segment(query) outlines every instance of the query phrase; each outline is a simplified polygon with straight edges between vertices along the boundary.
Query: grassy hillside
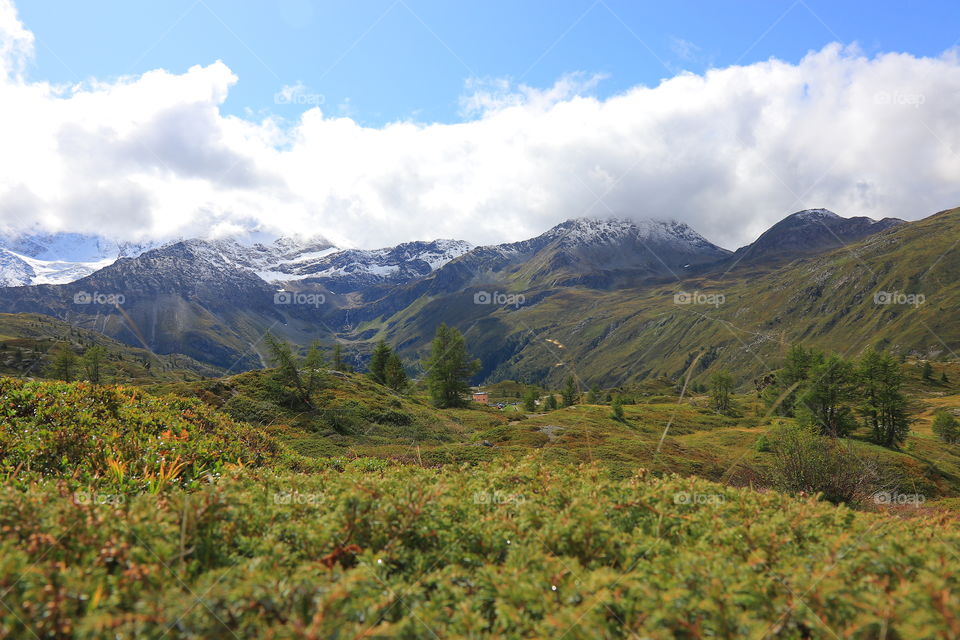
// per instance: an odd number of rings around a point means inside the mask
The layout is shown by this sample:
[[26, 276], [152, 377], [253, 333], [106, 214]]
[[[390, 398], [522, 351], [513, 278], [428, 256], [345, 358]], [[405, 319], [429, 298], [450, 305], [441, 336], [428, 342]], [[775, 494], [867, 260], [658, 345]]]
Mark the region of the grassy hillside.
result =
[[[314, 412], [277, 405], [270, 391], [271, 371], [254, 371], [222, 379], [188, 383], [166, 383], [147, 387], [153, 392], [196, 398], [238, 420], [250, 422], [298, 453], [312, 459], [349, 459], [374, 457], [421, 465], [450, 465], [500, 460], [508, 464], [538, 449], [546, 459], [566, 464], [597, 463], [619, 477], [629, 477], [639, 466], [656, 473], [692, 475], [742, 486], [768, 486], [773, 454], [755, 450], [757, 439], [792, 419], [770, 417], [767, 408], [751, 394], [737, 396], [732, 416], [713, 412], [708, 397], [694, 394], [680, 399], [673, 386], [663, 381], [650, 381], [629, 391], [637, 403], [624, 406], [624, 421], [613, 419], [609, 404], [583, 404], [550, 412], [527, 414], [518, 406], [502, 410], [478, 405], [452, 410], [435, 410], [424, 396], [397, 394], [362, 375], [331, 373]], [[929, 428], [936, 406], [960, 407], [960, 402], [950, 403], [960, 385], [923, 382], [916, 364], [905, 365], [910, 393], [917, 398], [912, 409], [914, 427], [905, 447], [897, 452], [870, 443], [866, 430], [855, 433], [850, 445], [857, 456], [884, 470], [886, 490], [923, 494], [929, 500], [960, 496], [960, 449], [939, 443]], [[515, 395], [520, 386], [506, 383], [489, 389], [495, 394]], [[936, 376], [948, 369], [937, 366]]]
[[[952, 244], [960, 234], [960, 209], [955, 209], [869, 237], [861, 242], [833, 252], [774, 266], [751, 265], [671, 283], [628, 289], [602, 290], [579, 287], [526, 289], [517, 283], [476, 283], [476, 289], [520, 291], [527, 297], [523, 305], [495, 307], [473, 304], [474, 289], [419, 301], [382, 322], [378, 334], [403, 347], [410, 358], [420, 358], [436, 324], [441, 320], [462, 328], [475, 355], [485, 361], [482, 376], [488, 380], [518, 379], [557, 386], [564, 377], [573, 373], [586, 385], [613, 386], [660, 375], [678, 376], [696, 357], [701, 375], [721, 367], [734, 371], [743, 382], [775, 367], [788, 346], [795, 342], [856, 355], [873, 346], [925, 358], [956, 358], [960, 350], [960, 331], [954, 319], [960, 306], [960, 250]], [[883, 292], [923, 297], [923, 304], [876, 304], [874, 296]], [[715, 296], [716, 304], [675, 304], [675, 294], [682, 293]]]
[[69, 344], [77, 356], [95, 344], [106, 350], [103, 375], [106, 381], [125, 384], [166, 380], [191, 380], [223, 374], [222, 370], [180, 354], [160, 355], [116, 341], [96, 331], [76, 327], [66, 322], [42, 314], [0, 314], [0, 374], [21, 377], [44, 377], [51, 362], [51, 349], [58, 343]]

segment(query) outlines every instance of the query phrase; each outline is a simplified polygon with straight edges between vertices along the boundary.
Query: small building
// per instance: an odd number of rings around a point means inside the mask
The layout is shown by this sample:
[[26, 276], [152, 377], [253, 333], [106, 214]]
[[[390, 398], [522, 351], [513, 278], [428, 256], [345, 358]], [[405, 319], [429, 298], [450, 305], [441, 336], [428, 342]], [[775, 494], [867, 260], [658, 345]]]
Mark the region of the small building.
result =
[[485, 404], [489, 404], [489, 398], [487, 392], [474, 392], [472, 395], [473, 401], [478, 403]]

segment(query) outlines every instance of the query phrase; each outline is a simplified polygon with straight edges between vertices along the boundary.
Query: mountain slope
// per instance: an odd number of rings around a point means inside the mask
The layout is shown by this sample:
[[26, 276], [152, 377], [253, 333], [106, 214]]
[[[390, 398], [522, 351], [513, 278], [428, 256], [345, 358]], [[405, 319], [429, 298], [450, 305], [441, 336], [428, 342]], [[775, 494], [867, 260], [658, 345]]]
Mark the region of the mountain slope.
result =
[[[615, 290], [580, 287], [518, 289], [526, 296], [523, 304], [474, 305], [474, 290], [424, 297], [394, 313], [369, 324], [413, 359], [422, 357], [433, 327], [441, 321], [460, 327], [485, 367], [478, 379], [522, 379], [555, 384], [572, 373], [585, 383], [616, 384], [655, 375], [681, 375], [693, 360], [697, 360], [696, 374], [726, 366], [742, 380], [776, 367], [783, 352], [791, 342], [802, 341], [828, 349], [857, 353], [875, 344], [902, 353], [955, 357], [960, 348], [960, 330], [953, 321], [960, 306], [960, 256], [953, 242], [960, 234], [960, 210], [951, 210], [914, 223], [901, 224], [846, 247], [789, 263], [756, 264], [723, 274], [723, 269], [697, 274], [673, 281]], [[915, 307], [908, 302], [919, 296], [925, 301]]]
[[868, 236], [905, 223], [901, 219], [887, 218], [878, 221], [865, 217], [844, 218], [826, 209], [810, 209], [791, 214], [766, 231], [755, 242], [736, 250], [732, 262], [748, 264], [763, 261], [781, 261], [832, 250], [863, 239]]
[[[733, 265], [734, 257], [680, 223], [582, 219], [568, 221], [528, 241], [474, 248], [453, 258], [467, 246], [460, 243], [413, 243], [389, 250], [338, 252], [328, 245], [250, 248], [227, 242], [184, 241], [119, 261], [73, 284], [3, 289], [0, 311], [46, 313], [159, 353], [180, 353], [234, 371], [265, 365], [262, 336], [269, 331], [300, 344], [339, 340], [361, 358], [379, 338], [388, 339], [412, 363], [423, 358], [437, 323], [459, 326], [484, 365], [478, 380], [510, 378], [555, 383], [573, 371], [585, 381], [612, 384], [653, 375], [678, 375], [696, 358], [698, 371], [727, 365], [743, 379], [774, 367], [784, 346], [797, 339], [840, 351], [878, 342], [900, 352], [936, 355], [958, 351], [957, 334], [947, 319], [956, 312], [956, 252], [949, 243], [960, 233], [956, 210], [914, 223], [844, 219], [822, 210], [791, 215], [754, 243], [754, 257]], [[824, 253], [824, 224], [846, 239], [886, 225], [888, 229]], [[928, 303], [916, 309], [897, 302], [899, 296], [921, 294]], [[262, 270], [278, 266], [286, 280], [267, 283]], [[889, 293], [894, 304], [874, 304], [874, 295]], [[75, 302], [75, 296], [96, 296], [97, 304]], [[124, 297], [122, 305], [103, 304], [111, 295]], [[821, 252], [785, 259], [791, 252]]]

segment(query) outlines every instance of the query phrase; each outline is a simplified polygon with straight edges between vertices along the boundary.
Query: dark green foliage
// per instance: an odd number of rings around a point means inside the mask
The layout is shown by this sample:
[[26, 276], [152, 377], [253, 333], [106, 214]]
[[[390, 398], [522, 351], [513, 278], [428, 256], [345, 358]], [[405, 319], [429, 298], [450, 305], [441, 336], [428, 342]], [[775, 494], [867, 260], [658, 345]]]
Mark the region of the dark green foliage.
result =
[[771, 451], [771, 447], [769, 439], [766, 434], [761, 434], [754, 443], [753, 447], [754, 451], [763, 453]]
[[578, 390], [573, 376], [568, 376], [565, 381], [564, 387], [562, 393], [563, 406], [566, 407], [574, 406], [577, 402]]
[[934, 372], [932, 365], [929, 361], [925, 361], [922, 368], [922, 376], [923, 380], [928, 381], [932, 381], [932, 377]]
[[586, 400], [588, 404], [598, 404], [600, 396], [600, 391], [597, 385], [593, 384], [587, 394], [587, 400]]
[[732, 376], [725, 370], [720, 370], [712, 375], [710, 379], [710, 393], [714, 409], [719, 412], [725, 414], [729, 413], [731, 408], [730, 399], [732, 391], [733, 381]]
[[860, 414], [871, 429], [875, 443], [888, 447], [898, 446], [904, 442], [909, 431], [909, 421], [906, 410], [908, 401], [901, 391], [903, 380], [899, 363], [889, 354], [870, 351], [860, 360], [857, 370], [857, 380], [861, 397]]
[[441, 408], [461, 407], [467, 405], [463, 396], [469, 392], [469, 379], [480, 370], [481, 365], [479, 360], [471, 359], [468, 353], [465, 341], [461, 333], [455, 328], [442, 324], [437, 327], [435, 336], [431, 346], [431, 353], [425, 364], [427, 371], [427, 380], [432, 400], [435, 406]]
[[798, 416], [802, 422], [811, 424], [823, 435], [834, 437], [844, 437], [857, 425], [850, 405], [856, 400], [856, 374], [853, 365], [839, 356], [834, 354], [812, 367], [810, 374], [810, 381], [798, 398], [797, 405]]
[[821, 435], [811, 427], [793, 424], [779, 426], [771, 433], [769, 446], [775, 458], [771, 476], [772, 484], [779, 490], [790, 493], [823, 494], [824, 499], [838, 503], [843, 502], [848, 503], [863, 502], [882, 486], [879, 467], [876, 462], [854, 454], [850, 447], [837, 439]]
[[310, 398], [317, 392], [325, 386], [327, 364], [323, 356], [319, 343], [314, 342], [309, 349], [301, 365], [304, 371], [304, 377], [306, 388]]
[[953, 444], [960, 442], [960, 426], [956, 417], [948, 411], [944, 410], [940, 410], [935, 414], [932, 426], [932, 430], [937, 437], [944, 442]]
[[81, 365], [86, 379], [95, 384], [100, 384], [102, 380], [102, 367], [106, 353], [104, 348], [98, 345], [93, 345], [87, 349], [81, 358]]
[[275, 400], [293, 405], [298, 404], [307, 409], [315, 409], [314, 395], [324, 386], [326, 378], [325, 364], [319, 345], [315, 342], [309, 349], [306, 357], [302, 359], [295, 355], [287, 342], [279, 340], [270, 334], [266, 334], [265, 341], [270, 351], [272, 362], [276, 367], [272, 384]]
[[[264, 338], [270, 352], [270, 358], [276, 369], [273, 381], [275, 385], [278, 400], [286, 400], [292, 398], [307, 407], [312, 407], [312, 402], [305, 383], [301, 375], [299, 363], [289, 343], [277, 339], [271, 334], [267, 334]], [[287, 392], [288, 388], [293, 390], [292, 394]]]
[[400, 358], [395, 352], [391, 352], [387, 359], [384, 371], [385, 385], [398, 392], [405, 390], [408, 383], [408, 378], [403, 364]]
[[623, 404], [620, 397], [617, 396], [613, 398], [611, 408], [612, 409], [611, 414], [612, 418], [619, 421], [624, 421], [624, 413]]
[[812, 367], [823, 361], [823, 355], [818, 351], [805, 349], [801, 344], [794, 344], [788, 351], [784, 365], [776, 374], [776, 383], [766, 388], [762, 394], [777, 414], [785, 416], [793, 416], [797, 399], [801, 391], [801, 387], [807, 383]]
[[56, 379], [67, 382], [75, 381], [78, 367], [78, 359], [72, 348], [68, 343], [63, 342], [59, 342], [52, 348], [52, 360], [49, 369], [49, 376]]
[[553, 393], [548, 393], [544, 405], [545, 411], [552, 411], [558, 408], [556, 397]]
[[371, 357], [369, 365], [369, 374], [374, 381], [387, 386], [387, 375], [386, 370], [388, 361], [392, 353], [391, 349], [385, 341], [381, 340], [376, 346]]
[[538, 393], [534, 387], [528, 387], [523, 396], [523, 406], [525, 411], [529, 413], [536, 411], [537, 407], [536, 402], [538, 398]]
[[353, 367], [344, 359], [342, 346], [340, 343], [336, 343], [334, 347], [332, 358], [332, 366], [333, 370], [348, 373], [353, 371]]

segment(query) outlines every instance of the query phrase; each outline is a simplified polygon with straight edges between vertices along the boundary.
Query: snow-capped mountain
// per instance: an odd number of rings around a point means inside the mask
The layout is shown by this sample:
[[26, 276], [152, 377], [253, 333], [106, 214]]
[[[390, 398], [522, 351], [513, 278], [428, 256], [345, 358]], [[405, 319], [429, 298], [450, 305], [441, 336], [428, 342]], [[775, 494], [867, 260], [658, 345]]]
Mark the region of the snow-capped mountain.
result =
[[[412, 242], [377, 250], [340, 249], [321, 237], [301, 238], [282, 237], [271, 242], [258, 242], [247, 237], [234, 237], [215, 240], [198, 240], [190, 246], [237, 268], [251, 270], [266, 281], [277, 284], [306, 279], [330, 286], [331, 290], [350, 291], [378, 284], [401, 284], [425, 276], [470, 250], [473, 245], [459, 240], [438, 240], [430, 242]], [[115, 263], [118, 259], [137, 257], [152, 249], [192, 240], [135, 244], [119, 242], [96, 236], [77, 234], [59, 233], [12, 236], [0, 235], [0, 287], [71, 283]]]
[[403, 284], [426, 276], [471, 250], [474, 246], [467, 242], [456, 240], [436, 240], [431, 242], [419, 241], [404, 243], [394, 247], [371, 250], [348, 249], [344, 250], [326, 249], [307, 252], [288, 256], [283, 260], [258, 269], [258, 274], [269, 282], [282, 283], [293, 281], [302, 281], [313, 284], [321, 284], [331, 291], [338, 293], [358, 291], [370, 286]]
[[481, 282], [489, 283], [518, 276], [530, 284], [564, 285], [577, 283], [600, 287], [617, 286], [625, 282], [654, 277], [672, 277], [694, 267], [723, 260], [731, 253], [712, 244], [684, 223], [651, 219], [634, 220], [619, 218], [576, 218], [559, 224], [537, 237], [519, 242], [478, 247], [441, 269], [437, 277], [447, 291]]
[[21, 286], [37, 284], [63, 284], [75, 281], [113, 263], [119, 258], [135, 257], [160, 244], [156, 242], [135, 243], [121, 242], [98, 236], [73, 233], [29, 233], [0, 235], [0, 286]]
[[718, 248], [686, 224], [675, 220], [664, 220], [652, 218], [634, 220], [623, 218], [593, 218], [585, 217], [566, 221], [553, 228], [544, 235], [549, 238], [556, 238], [561, 246], [599, 246], [616, 244], [631, 240], [662, 247], [669, 247], [674, 251], [693, 253], [704, 252], [715, 253]]

